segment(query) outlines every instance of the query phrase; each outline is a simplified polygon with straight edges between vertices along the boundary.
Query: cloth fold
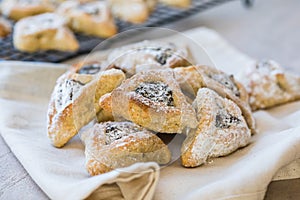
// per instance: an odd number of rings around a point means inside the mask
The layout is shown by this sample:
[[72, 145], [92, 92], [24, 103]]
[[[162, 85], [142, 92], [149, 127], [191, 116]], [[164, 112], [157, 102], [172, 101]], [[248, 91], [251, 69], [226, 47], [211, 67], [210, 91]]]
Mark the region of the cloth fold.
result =
[[83, 151], [84, 147], [77, 135], [65, 148], [58, 149], [50, 145], [46, 135], [46, 117], [48, 101], [55, 82], [58, 76], [66, 70], [65, 65], [53, 65], [41, 63], [38, 64], [17, 62], [1, 62], [0, 67], [1, 74], [0, 77], [0, 131], [3, 138], [27, 171], [36, 182], [51, 199], [82, 199], [87, 197], [104, 184], [113, 184], [108, 190], [102, 191], [102, 194], [120, 190], [124, 199], [151, 199], [158, 181], [159, 175], [159, 166], [155, 163], [137, 163], [129, 167], [112, 171], [100, 176], [90, 177], [85, 170], [84, 164], [85, 160]]
[[[58, 149], [51, 146], [46, 135], [46, 117], [48, 102], [57, 77], [65, 71], [68, 66], [55, 64], [3, 61], [0, 65], [0, 131], [3, 138], [29, 174], [47, 195], [52, 199], [153, 199], [263, 199], [267, 186], [273, 178], [277, 180], [291, 177], [299, 178], [300, 174], [290, 173], [283, 170], [299, 171], [300, 145], [300, 102], [294, 102], [264, 111], [259, 111], [254, 114], [258, 124], [259, 133], [253, 136], [251, 143], [246, 147], [235, 152], [228, 156], [209, 160], [205, 165], [197, 168], [183, 168], [178, 159], [169, 166], [160, 169], [156, 163], [139, 163], [123, 169], [119, 169], [99, 176], [90, 177], [85, 169], [84, 147], [77, 135], [64, 148]], [[216, 66], [229, 73], [238, 74], [240, 69], [252, 64], [254, 60], [236, 50], [214, 31], [204, 28], [198, 28], [184, 33], [203, 46]], [[292, 161], [293, 165], [287, 166]], [[280, 168], [280, 173], [275, 175]]]

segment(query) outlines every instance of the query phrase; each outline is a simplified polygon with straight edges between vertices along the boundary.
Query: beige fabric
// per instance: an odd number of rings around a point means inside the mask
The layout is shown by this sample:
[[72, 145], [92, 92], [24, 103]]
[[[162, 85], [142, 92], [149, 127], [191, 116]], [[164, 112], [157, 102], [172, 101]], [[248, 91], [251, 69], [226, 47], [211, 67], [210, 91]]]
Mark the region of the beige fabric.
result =
[[276, 174], [273, 178], [272, 180], [280, 180], [295, 179], [300, 178], [300, 158], [298, 158], [298, 159], [283, 167], [279, 170], [278, 170]]
[[91, 177], [87, 174], [84, 164], [85, 161], [83, 149], [84, 149], [79, 137], [75, 137], [65, 148], [59, 149], [52, 147], [46, 136], [46, 114], [49, 98], [56, 79], [64, 70], [65, 66], [58, 66], [49, 64], [12, 62], [1, 62], [0, 67], [0, 131], [3, 137], [11, 149], [31, 176], [47, 195], [52, 199], [80, 199], [88, 197], [92, 192], [102, 185], [106, 184], [117, 183], [120, 187], [104, 187], [98, 199], [107, 199], [108, 193], [119, 197], [118, 189], [122, 191], [122, 196], [128, 199], [151, 199], [159, 176], [159, 167], [156, 163], [136, 164], [127, 168], [116, 170], [101, 176]]
[[[51, 146], [46, 136], [46, 113], [48, 101], [56, 79], [65, 70], [65, 66], [61, 65], [34, 63], [8, 62], [0, 62], [0, 130], [1, 134], [11, 149], [32, 177], [51, 199], [81, 199], [89, 196], [89, 199], [151, 199], [154, 194], [154, 199], [263, 199], [267, 186], [274, 176], [276, 179], [299, 178], [300, 174], [289, 173], [283, 170], [293, 170], [299, 167], [300, 149], [300, 102], [291, 103], [266, 111], [259, 111], [254, 114], [258, 123], [259, 133], [253, 137], [250, 145], [228, 156], [211, 160], [204, 166], [192, 169], [181, 168], [179, 161], [174, 162], [171, 166], [165, 167], [159, 171], [156, 163], [137, 164], [130, 167], [94, 177], [90, 177], [85, 170], [83, 146], [78, 137], [76, 137], [62, 149], [57, 149]], [[216, 65], [229, 72], [238, 73], [238, 70], [254, 61], [230, 47], [224, 40], [211, 30], [202, 28], [190, 31], [186, 34], [206, 48]], [[284, 166], [294, 161], [288, 168]], [[276, 172], [281, 169], [277, 176]]]

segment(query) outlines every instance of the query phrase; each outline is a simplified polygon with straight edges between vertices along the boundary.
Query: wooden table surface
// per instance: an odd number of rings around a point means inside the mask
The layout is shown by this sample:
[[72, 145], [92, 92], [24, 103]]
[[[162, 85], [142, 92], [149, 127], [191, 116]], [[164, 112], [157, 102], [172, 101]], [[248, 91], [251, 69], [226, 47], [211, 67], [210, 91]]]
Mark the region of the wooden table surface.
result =
[[[272, 58], [288, 68], [290, 70], [300, 74], [300, 0], [256, 0], [253, 8], [249, 9], [244, 9], [239, 1], [233, 1], [198, 14], [194, 16], [167, 26], [169, 28], [181, 31], [196, 27], [203, 26], [214, 29], [241, 51], [256, 59]], [[18, 161], [0, 136], [0, 199], [36, 199], [40, 200], [48, 198], [34, 182]], [[265, 200], [300, 199], [300, 179], [294, 179], [283, 181], [275, 181], [270, 184]]]

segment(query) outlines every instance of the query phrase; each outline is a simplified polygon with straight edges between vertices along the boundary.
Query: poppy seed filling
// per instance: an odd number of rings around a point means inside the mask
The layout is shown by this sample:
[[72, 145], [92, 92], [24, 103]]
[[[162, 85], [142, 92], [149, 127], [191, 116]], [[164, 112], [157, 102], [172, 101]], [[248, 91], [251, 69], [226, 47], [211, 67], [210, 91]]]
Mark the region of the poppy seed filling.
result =
[[216, 81], [223, 85], [227, 88], [231, 90], [235, 95], [235, 96], [240, 97], [240, 93], [236, 85], [233, 80], [234, 79], [233, 75], [227, 76], [229, 75], [221, 74], [217, 74], [209, 76]]
[[88, 74], [92, 75], [98, 73], [101, 69], [101, 68], [100, 64], [94, 63], [95, 64], [86, 65], [81, 68], [77, 73], [80, 74]]
[[143, 48], [138, 48], [137, 51], [144, 51], [148, 50], [153, 53], [154, 52], [155, 54], [155, 58], [154, 56], [155, 61], [159, 63], [160, 65], [164, 65], [166, 64], [168, 59], [173, 55], [175, 51], [170, 48], [164, 47], [141, 47]]
[[226, 113], [218, 113], [216, 116], [215, 126], [218, 128], [229, 128], [232, 126], [230, 125], [238, 124], [241, 120], [238, 118], [228, 113], [224, 114]]
[[165, 65], [167, 63], [167, 59], [171, 57], [172, 55], [172, 50], [170, 49], [164, 49], [162, 52], [157, 55], [156, 54], [155, 60], [162, 65]]
[[141, 130], [138, 126], [135, 126], [129, 123], [123, 123], [119, 124], [111, 123], [107, 123], [105, 129], [105, 143], [106, 145], [110, 144], [115, 141], [120, 139], [123, 137], [133, 133], [137, 132]]
[[64, 82], [59, 84], [58, 89], [58, 91], [57, 102], [59, 106], [66, 105], [73, 100], [74, 95], [77, 93], [84, 84], [78, 81], [71, 79], [69, 79]]
[[141, 83], [135, 90], [136, 93], [155, 102], [157, 102], [165, 104], [167, 106], [174, 106], [173, 92], [172, 91], [169, 87], [169, 86], [163, 83], [159, 82], [147, 82], [145, 83]]

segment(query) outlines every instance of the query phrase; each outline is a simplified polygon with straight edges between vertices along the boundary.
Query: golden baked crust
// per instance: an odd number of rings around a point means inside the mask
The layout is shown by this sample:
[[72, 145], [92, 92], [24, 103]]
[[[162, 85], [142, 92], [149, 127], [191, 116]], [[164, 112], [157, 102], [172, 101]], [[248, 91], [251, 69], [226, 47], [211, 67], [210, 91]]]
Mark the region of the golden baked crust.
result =
[[76, 73], [84, 75], [91, 75], [91, 76], [95, 75], [101, 71], [104, 71], [105, 69], [105, 67], [103, 61], [91, 61], [87, 62], [83, 61], [81, 62], [79, 62], [72, 65], [69, 70], [72, 73]]
[[144, 127], [157, 132], [170, 133], [180, 133], [187, 127], [195, 127], [197, 123], [194, 110], [190, 104], [188, 103], [174, 78], [174, 73], [170, 70], [152, 70], [145, 72], [141, 72], [126, 80], [117, 88], [112, 92], [110, 98], [108, 94], [105, 98], [100, 99], [100, 104], [106, 112], [111, 112], [115, 119], [124, 118]]
[[108, 94], [103, 95], [99, 100], [100, 111], [98, 112], [97, 117], [98, 122], [113, 121], [114, 121], [114, 117], [112, 111], [112, 102], [111, 93], [106, 93]]
[[107, 38], [116, 34], [117, 32], [117, 28], [113, 18], [108, 7], [105, 2], [100, 2], [98, 1], [81, 3], [77, 1], [66, 1], [59, 6], [57, 13], [63, 16], [67, 19], [69, 27], [76, 32], [80, 32], [85, 34], [90, 35]]
[[251, 129], [252, 133], [256, 132], [255, 120], [252, 114], [251, 109], [248, 102], [248, 95], [245, 87], [234, 78], [233, 75], [229, 75], [215, 68], [207, 66], [189, 66], [191, 67], [179, 68], [175, 68], [174, 70], [176, 78], [182, 88], [183, 91], [186, 91], [191, 98], [195, 97], [199, 88], [205, 87], [213, 90], [223, 97], [230, 99], [236, 103], [240, 108], [247, 122], [249, 128]]
[[121, 0], [108, 0], [107, 2], [111, 8], [113, 15], [121, 19], [122, 20], [127, 21], [133, 23], [142, 23], [146, 21], [149, 17], [154, 8], [155, 8], [157, 0], [125, 0], [127, 1]]
[[7, 20], [2, 17], [0, 17], [0, 38], [5, 37], [9, 34], [11, 33], [11, 25]]
[[107, 59], [108, 65], [113, 68], [121, 69], [125, 73], [128, 78], [135, 74], [142, 71], [157, 69], [173, 68], [178, 67], [187, 66], [191, 65], [192, 58], [187, 47], [185, 46], [178, 46], [173, 43], [150, 41], [145, 40], [145, 41], [140, 42], [130, 45], [115, 49], [108, 55]]
[[252, 134], [248, 128], [240, 109], [233, 101], [222, 97], [212, 90], [205, 88], [200, 88], [193, 105], [197, 111], [197, 117], [199, 121], [198, 127], [188, 133], [187, 137], [182, 145], [181, 152], [181, 157], [182, 165], [186, 167], [196, 167], [206, 162], [207, 158], [223, 156], [227, 155], [239, 148], [245, 146], [249, 143]]
[[50, 12], [54, 11], [54, 7], [51, 1], [52, 0], [2, 0], [1, 5], [2, 14], [14, 20], [19, 20], [26, 17], [35, 15], [43, 13]]
[[251, 67], [247, 69], [247, 70], [241, 78], [241, 80], [244, 84], [249, 94], [249, 102], [251, 107], [253, 111], [268, 108], [300, 99], [300, 77], [296, 75], [286, 72], [277, 62], [270, 60], [262, 61]]
[[13, 43], [15, 48], [19, 50], [28, 52], [32, 52], [40, 50], [52, 50], [71, 51], [75, 51], [80, 47], [74, 35], [65, 25], [65, 21], [62, 17], [57, 15], [53, 13], [47, 13], [29, 17], [22, 19], [15, 24], [13, 36]]
[[[202, 75], [203, 76], [206, 87], [210, 87], [218, 92], [219, 93], [223, 93], [223, 90], [224, 91], [224, 95], [231, 96], [228, 98], [233, 99], [238, 98], [242, 101], [246, 103], [248, 103], [248, 95], [243, 85], [238, 82], [234, 77], [233, 75], [227, 74], [215, 68], [207, 66], [201, 65], [203, 66], [198, 66], [197, 69]], [[223, 94], [219, 94], [222, 96]]]
[[249, 98], [246, 90], [244, 86], [235, 79], [233, 75], [228, 75], [225, 73], [214, 68], [205, 66], [202, 66], [197, 69], [202, 72], [204, 80], [205, 86], [206, 87], [211, 89], [215, 91], [220, 95], [229, 99], [235, 102], [240, 108], [241, 109], [249, 128], [251, 129], [252, 133], [252, 134], [256, 133], [256, 125], [254, 117], [253, 117], [251, 109], [249, 105]]
[[114, 169], [126, 167], [137, 162], [148, 162], [152, 161], [161, 164], [167, 164], [171, 158], [171, 153], [168, 148], [161, 139], [151, 132], [131, 122], [107, 122], [103, 123], [97, 124], [92, 128], [82, 134], [81, 138], [85, 144], [86, 166], [88, 172], [92, 175], [96, 175], [108, 172]]
[[183, 67], [173, 68], [176, 80], [180, 86], [181, 90], [185, 93], [184, 94], [194, 100], [197, 94], [198, 90], [206, 85], [204, 81], [203, 75], [202, 75], [201, 71], [198, 70], [199, 66], [190, 66], [186, 67]]
[[59, 78], [52, 94], [48, 110], [48, 136], [54, 146], [61, 147], [67, 143], [74, 135], [76, 135], [81, 128], [95, 118], [100, 109], [98, 102], [100, 97], [105, 94], [112, 91], [116, 87], [124, 80], [125, 76], [123, 72], [115, 69], [104, 71], [94, 75], [80, 74], [68, 72]]
[[58, 80], [49, 105], [48, 118], [48, 136], [55, 147], [61, 147], [66, 143], [84, 126], [97, 117], [99, 123], [81, 135], [81, 139], [85, 143], [86, 167], [89, 174], [94, 175], [105, 173], [118, 168], [126, 167], [137, 162], [143, 162], [154, 161], [160, 164], [167, 164], [171, 158], [170, 151], [161, 138], [169, 140], [178, 133], [183, 133], [187, 136], [181, 147], [181, 157], [182, 165], [186, 167], [196, 167], [206, 162], [208, 158], [223, 156], [227, 155], [248, 144], [255, 129], [255, 122], [248, 101], [248, 95], [244, 87], [234, 77], [214, 68], [205, 66], [190, 66], [188, 50], [183, 48], [179, 48], [172, 44], [165, 44], [146, 41], [114, 50], [102, 57], [101, 62], [84, 62], [74, 65]]
[[186, 8], [190, 6], [191, 4], [191, 0], [159, 0], [159, 2], [160, 2], [167, 5], [172, 6], [183, 8]]

